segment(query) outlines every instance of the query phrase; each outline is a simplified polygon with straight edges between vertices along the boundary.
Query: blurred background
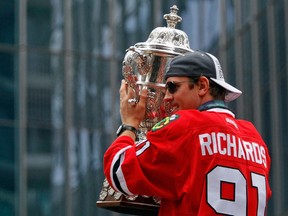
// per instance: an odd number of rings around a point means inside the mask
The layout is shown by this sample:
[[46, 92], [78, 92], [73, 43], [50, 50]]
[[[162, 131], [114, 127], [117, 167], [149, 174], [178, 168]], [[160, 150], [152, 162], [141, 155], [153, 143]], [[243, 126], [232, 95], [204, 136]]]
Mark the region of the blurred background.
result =
[[272, 160], [271, 175], [272, 198], [269, 203], [268, 214], [273, 216], [288, 215], [288, 159], [287, 127], [288, 117], [288, 0], [146, 0], [0, 0], [0, 216], [98, 216], [121, 215], [96, 207], [97, 202], [104, 178], [102, 166], [103, 154], [115, 136], [115, 132], [120, 123], [118, 90], [120, 86], [122, 62], [126, 49], [138, 42], [146, 41], [150, 33], [154, 28], [167, 25], [162, 15], [169, 13], [172, 5], [176, 4], [179, 9], [178, 14], [184, 19], [175, 27], [186, 32], [189, 37], [191, 49], [200, 49], [212, 53], [220, 59], [227, 81], [243, 91], [243, 95], [228, 106], [236, 113], [237, 117], [252, 121], [261, 133], [269, 148]]

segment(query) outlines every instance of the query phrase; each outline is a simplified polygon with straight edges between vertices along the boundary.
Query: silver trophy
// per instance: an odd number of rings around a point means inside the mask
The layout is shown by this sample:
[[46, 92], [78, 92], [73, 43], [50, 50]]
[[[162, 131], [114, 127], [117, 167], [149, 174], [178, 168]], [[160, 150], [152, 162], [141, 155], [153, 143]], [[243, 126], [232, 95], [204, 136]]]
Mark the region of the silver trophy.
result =
[[171, 10], [170, 14], [165, 14], [163, 18], [167, 20], [167, 27], [160, 27], [156, 28], [151, 32], [147, 41], [138, 43], [128, 49], [124, 58], [122, 72], [125, 79], [135, 92], [135, 101], [138, 102], [140, 91], [144, 88], [148, 88], [148, 99], [146, 105], [146, 112], [144, 121], [140, 123], [138, 138], [140, 140], [145, 139], [147, 132], [151, 129], [153, 125], [161, 120], [165, 117], [170, 114], [169, 104], [163, 103], [164, 93], [163, 88], [165, 87], [163, 78], [168, 65], [174, 56], [186, 54], [188, 52], [192, 52], [189, 46], [189, 41], [186, 33], [175, 28], [177, 23], [181, 21], [181, 17], [177, 15], [178, 9], [176, 4], [169, 9]]
[[[193, 52], [190, 48], [187, 34], [181, 30], [175, 29], [177, 23], [183, 19], [177, 15], [178, 9], [176, 5], [173, 5], [170, 9], [170, 14], [166, 14], [162, 17], [167, 20], [167, 27], [157, 27], [151, 32], [146, 42], [141, 42], [137, 43], [126, 50], [126, 54], [123, 61], [122, 73], [126, 81], [133, 90], [135, 94], [134, 100], [137, 104], [141, 90], [144, 88], [148, 88], [148, 98], [146, 104], [146, 111], [144, 120], [140, 124], [137, 136], [137, 140], [142, 140], [146, 138], [147, 131], [151, 130], [153, 125], [161, 120], [165, 117], [170, 115], [170, 107], [168, 103], [164, 103], [163, 99], [165, 92], [164, 76], [170, 62], [175, 56], [182, 55], [188, 52]], [[161, 199], [157, 197], [152, 197], [139, 195], [131, 196], [122, 195], [121, 193], [114, 191], [105, 178], [103, 185], [97, 204], [98, 207], [106, 208], [117, 212], [141, 215], [157, 215], [158, 210]]]

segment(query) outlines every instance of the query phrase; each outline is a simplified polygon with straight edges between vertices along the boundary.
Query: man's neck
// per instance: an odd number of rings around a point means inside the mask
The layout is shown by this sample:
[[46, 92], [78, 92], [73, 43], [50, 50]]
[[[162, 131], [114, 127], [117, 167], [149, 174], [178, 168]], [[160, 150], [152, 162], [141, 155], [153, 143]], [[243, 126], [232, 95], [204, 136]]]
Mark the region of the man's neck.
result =
[[222, 100], [211, 100], [209, 101], [204, 103], [199, 106], [198, 109], [200, 111], [202, 111], [214, 108], [219, 108], [228, 109], [228, 107], [226, 106], [224, 101]]

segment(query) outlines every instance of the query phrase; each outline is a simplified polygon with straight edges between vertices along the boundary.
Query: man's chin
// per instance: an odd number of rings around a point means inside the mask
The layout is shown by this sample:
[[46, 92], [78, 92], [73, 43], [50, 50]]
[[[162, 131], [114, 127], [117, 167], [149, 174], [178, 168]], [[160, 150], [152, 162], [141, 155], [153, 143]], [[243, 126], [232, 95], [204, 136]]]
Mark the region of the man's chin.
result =
[[169, 103], [166, 103], [165, 105], [165, 109], [167, 116], [170, 116], [179, 110], [179, 106], [173, 106]]
[[175, 114], [179, 109], [179, 107], [172, 107], [171, 110], [171, 114]]

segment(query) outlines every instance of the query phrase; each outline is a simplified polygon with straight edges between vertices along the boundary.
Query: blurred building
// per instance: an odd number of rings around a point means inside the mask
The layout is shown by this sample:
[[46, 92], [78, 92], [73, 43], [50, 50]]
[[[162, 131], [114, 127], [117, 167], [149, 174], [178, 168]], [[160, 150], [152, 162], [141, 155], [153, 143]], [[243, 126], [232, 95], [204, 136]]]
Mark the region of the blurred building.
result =
[[183, 21], [177, 26], [188, 34], [191, 48], [205, 50], [219, 57], [228, 81], [243, 91], [243, 95], [236, 101], [229, 105], [239, 118], [251, 120], [262, 134], [270, 150], [272, 160], [271, 183], [273, 194], [268, 207], [268, 215], [280, 216], [288, 214], [288, 189], [285, 184], [288, 180], [288, 160], [287, 129], [288, 115], [288, 25], [288, 0], [282, 0], [185, 0], [144, 0], [1, 0], [0, 6], [0, 216], [80, 216], [120, 215], [95, 207], [104, 177], [102, 169], [103, 153], [115, 137], [115, 132], [120, 122], [118, 89], [120, 85], [122, 61], [127, 48], [135, 43], [146, 40], [150, 32], [157, 26], [167, 26], [162, 18], [163, 14], [169, 13], [169, 7], [176, 3]]

